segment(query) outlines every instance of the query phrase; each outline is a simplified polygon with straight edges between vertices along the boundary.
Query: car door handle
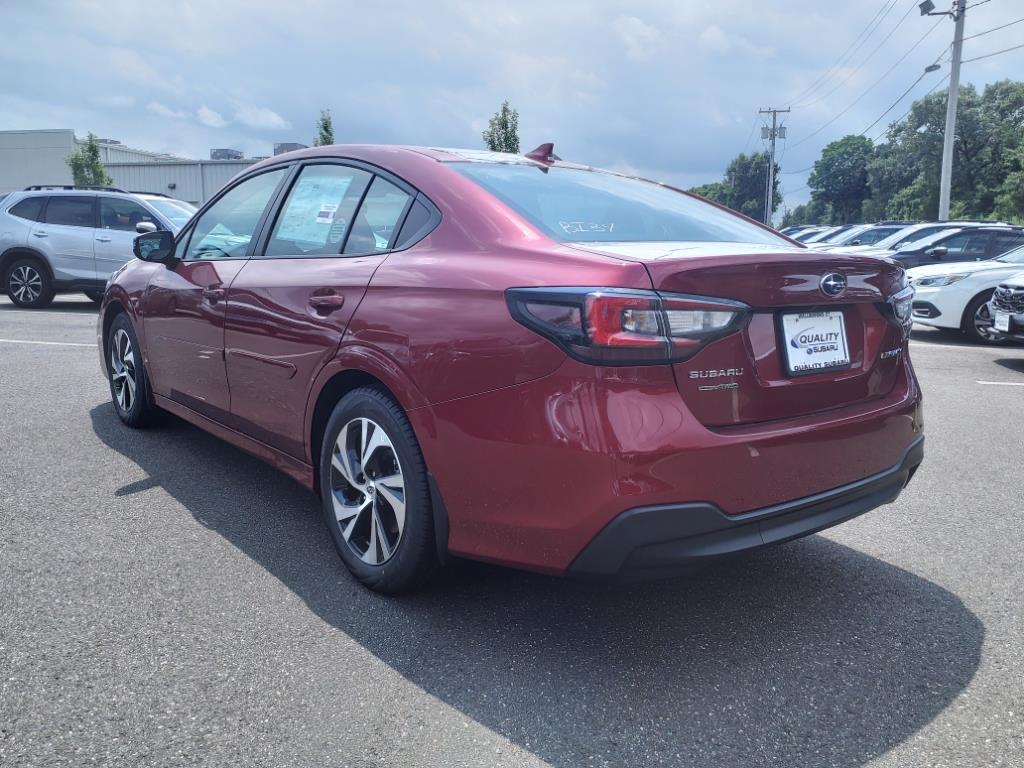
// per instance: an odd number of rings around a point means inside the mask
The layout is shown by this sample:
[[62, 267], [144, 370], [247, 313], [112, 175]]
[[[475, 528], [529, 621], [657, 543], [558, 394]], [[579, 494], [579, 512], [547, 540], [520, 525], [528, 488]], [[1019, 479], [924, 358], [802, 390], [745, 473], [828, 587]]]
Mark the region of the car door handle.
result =
[[109, 236], [98, 236], [95, 238], [97, 242], [102, 242], [104, 243], [111, 242], [112, 238]]
[[48, 232], [32, 232], [33, 236], [41, 238], [44, 238], [48, 236]]
[[324, 314], [328, 314], [341, 308], [344, 303], [344, 295], [338, 294], [330, 294], [326, 295], [315, 295], [310, 297], [308, 301], [309, 305], [319, 313]]
[[224, 298], [225, 294], [225, 289], [221, 288], [208, 288], [210, 287], [202, 289], [202, 295], [212, 304]]

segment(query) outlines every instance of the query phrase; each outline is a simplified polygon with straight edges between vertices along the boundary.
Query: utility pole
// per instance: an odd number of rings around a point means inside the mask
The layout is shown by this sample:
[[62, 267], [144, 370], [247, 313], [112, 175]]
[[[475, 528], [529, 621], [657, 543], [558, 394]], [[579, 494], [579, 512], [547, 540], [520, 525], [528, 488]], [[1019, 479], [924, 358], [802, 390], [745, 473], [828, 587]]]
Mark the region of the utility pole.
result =
[[945, 125], [941, 172], [938, 220], [944, 221], [949, 219], [953, 156], [959, 89], [959, 83], [966, 10], [966, 0], [954, 0], [951, 14], [955, 23]]
[[785, 126], [777, 126], [777, 114], [790, 112], [790, 108], [783, 109], [769, 108], [760, 108], [758, 114], [772, 114], [772, 124], [770, 129], [766, 126], [762, 126], [762, 139], [770, 139], [770, 149], [767, 173], [767, 181], [765, 215], [764, 222], [770, 226], [773, 209], [774, 173], [776, 146], [776, 138], [785, 139]]

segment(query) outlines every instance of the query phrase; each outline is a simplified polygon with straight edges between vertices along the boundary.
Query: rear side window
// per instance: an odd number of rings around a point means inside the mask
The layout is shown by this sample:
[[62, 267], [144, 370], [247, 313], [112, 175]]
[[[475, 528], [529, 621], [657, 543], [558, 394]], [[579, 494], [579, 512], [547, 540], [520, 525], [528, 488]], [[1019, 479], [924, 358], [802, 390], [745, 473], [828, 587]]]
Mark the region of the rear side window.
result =
[[92, 228], [94, 224], [94, 197], [84, 196], [52, 196], [46, 209], [45, 216], [46, 223], [60, 225]]
[[572, 242], [698, 241], [705, 242], [738, 242], [793, 247], [785, 238], [704, 201], [654, 183], [603, 172], [561, 167], [543, 167], [521, 164], [466, 163], [452, 163], [453, 168], [494, 195], [541, 231], [558, 240]]
[[31, 221], [41, 221], [42, 213], [46, 198], [42, 196], [36, 196], [24, 199], [13, 206], [9, 211], [10, 214]]
[[349, 234], [357, 207], [372, 177], [369, 172], [352, 167], [337, 165], [311, 165], [303, 168], [287, 197], [264, 253], [265, 257], [338, 255], [341, 251], [345, 238]]
[[994, 255], [999, 255], [1015, 248], [1024, 242], [1024, 234], [1014, 233], [1007, 233], [1003, 234], [996, 234], [995, 241]]
[[395, 237], [397, 225], [410, 199], [410, 195], [378, 175], [373, 181], [356, 216], [344, 248], [344, 253], [352, 255], [387, 251]]
[[398, 237], [393, 246], [396, 250], [406, 248], [424, 237], [430, 230], [434, 223], [434, 217], [432, 213], [423, 202], [418, 199], [413, 202], [404, 222]]

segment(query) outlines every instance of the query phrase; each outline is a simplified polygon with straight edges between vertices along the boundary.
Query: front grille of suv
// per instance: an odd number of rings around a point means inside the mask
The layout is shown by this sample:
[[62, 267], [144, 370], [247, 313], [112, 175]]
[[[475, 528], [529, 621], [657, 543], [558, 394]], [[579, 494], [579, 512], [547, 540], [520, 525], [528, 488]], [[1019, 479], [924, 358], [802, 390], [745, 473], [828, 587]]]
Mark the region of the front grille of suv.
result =
[[998, 287], [994, 292], [993, 303], [999, 309], [1016, 314], [1024, 313], [1024, 287], [1012, 287], [1003, 285]]

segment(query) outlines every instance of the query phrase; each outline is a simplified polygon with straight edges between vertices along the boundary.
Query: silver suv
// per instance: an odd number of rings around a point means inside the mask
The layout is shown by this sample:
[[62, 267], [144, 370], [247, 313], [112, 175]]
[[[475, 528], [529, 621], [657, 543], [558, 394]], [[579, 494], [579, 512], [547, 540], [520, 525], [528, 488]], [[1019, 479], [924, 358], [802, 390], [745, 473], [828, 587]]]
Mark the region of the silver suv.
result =
[[158, 230], [179, 231], [197, 209], [190, 204], [157, 194], [127, 192], [107, 187], [30, 187], [24, 190], [0, 195], [0, 273], [3, 279], [2, 290], [18, 307], [39, 308], [47, 306], [58, 292], [83, 292], [94, 301], [100, 302], [108, 276], [133, 256], [133, 241], [137, 234]]

